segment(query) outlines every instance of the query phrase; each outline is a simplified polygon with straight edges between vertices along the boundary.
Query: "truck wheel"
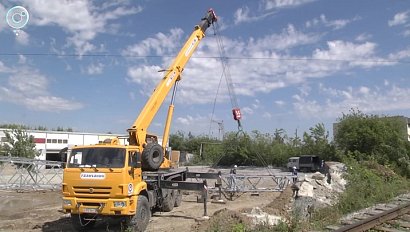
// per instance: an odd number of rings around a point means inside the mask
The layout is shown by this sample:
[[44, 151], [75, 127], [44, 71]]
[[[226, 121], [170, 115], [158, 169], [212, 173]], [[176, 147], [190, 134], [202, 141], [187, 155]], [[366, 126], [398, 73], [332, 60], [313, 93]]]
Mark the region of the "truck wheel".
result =
[[161, 145], [154, 143], [148, 143], [144, 149], [141, 156], [141, 161], [142, 169], [145, 171], [154, 171], [158, 170], [164, 159], [164, 154]]
[[150, 217], [151, 217], [151, 213], [149, 203], [147, 197], [142, 195], [138, 195], [136, 214], [129, 219], [125, 220], [123, 225], [125, 226], [125, 231], [131, 231], [140, 232], [145, 231], [149, 223]]
[[169, 212], [173, 210], [175, 203], [175, 190], [167, 189], [163, 189], [163, 199], [161, 209], [161, 211], [165, 212]]
[[182, 201], [182, 192], [179, 190], [174, 190], [175, 192], [175, 200], [174, 207], [179, 207], [181, 205]]
[[[84, 215], [75, 214], [71, 214], [71, 222], [72, 226], [75, 231], [87, 231], [90, 229], [94, 226], [96, 221], [94, 220], [86, 220]], [[86, 217], [89, 218], [93, 218], [91, 217]]]

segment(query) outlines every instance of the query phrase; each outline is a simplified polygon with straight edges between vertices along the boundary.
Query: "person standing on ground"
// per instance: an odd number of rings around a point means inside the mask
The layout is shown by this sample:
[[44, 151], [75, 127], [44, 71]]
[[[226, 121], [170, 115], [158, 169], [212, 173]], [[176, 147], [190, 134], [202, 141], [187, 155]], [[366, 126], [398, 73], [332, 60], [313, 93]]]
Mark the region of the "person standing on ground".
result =
[[235, 166], [230, 170], [230, 189], [234, 191], [236, 191], [237, 188], [236, 183], [237, 166], [238, 165], [233, 165]]
[[292, 177], [293, 183], [296, 183], [298, 178], [298, 175], [296, 167], [294, 166], [292, 170]]
[[299, 187], [296, 182], [294, 182], [291, 187], [292, 191], [293, 192], [292, 197], [296, 198], [294, 199], [298, 198]]

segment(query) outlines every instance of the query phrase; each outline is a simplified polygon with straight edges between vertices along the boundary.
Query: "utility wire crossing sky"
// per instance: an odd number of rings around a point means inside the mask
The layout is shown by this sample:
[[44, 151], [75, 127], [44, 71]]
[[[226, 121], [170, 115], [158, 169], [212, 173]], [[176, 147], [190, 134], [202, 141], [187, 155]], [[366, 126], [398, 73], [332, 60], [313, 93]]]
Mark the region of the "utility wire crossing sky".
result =
[[[158, 70], [167, 69], [196, 25], [210, 8], [214, 9], [218, 17], [218, 35], [209, 30], [185, 68], [177, 92], [174, 117], [171, 132], [181, 131], [218, 136], [218, 122], [223, 123], [225, 131], [236, 130], [236, 123], [232, 118], [230, 99], [227, 86], [224, 81], [218, 89], [222, 68], [221, 60], [226, 61], [239, 106], [242, 110], [243, 130], [272, 133], [281, 127], [290, 135], [323, 122], [328, 130], [332, 130], [332, 123], [352, 108], [371, 114], [410, 116], [410, 1], [366, 0], [357, 1], [349, 0], [337, 1], [315, 0], [195, 1], [181, 0], [134, 1], [128, 0], [106, 1], [68, 0], [17, 0], [0, 2], [0, 52], [0, 123], [14, 123], [51, 128], [70, 127], [77, 131], [124, 133], [135, 119], [164, 73]], [[149, 129], [154, 133], [162, 133], [169, 98]], [[10, 24], [10, 11], [21, 15], [14, 28]], [[218, 37], [222, 40], [225, 56], [218, 49]], [[12, 9], [17, 6], [27, 9], [27, 14], [20, 8]]]

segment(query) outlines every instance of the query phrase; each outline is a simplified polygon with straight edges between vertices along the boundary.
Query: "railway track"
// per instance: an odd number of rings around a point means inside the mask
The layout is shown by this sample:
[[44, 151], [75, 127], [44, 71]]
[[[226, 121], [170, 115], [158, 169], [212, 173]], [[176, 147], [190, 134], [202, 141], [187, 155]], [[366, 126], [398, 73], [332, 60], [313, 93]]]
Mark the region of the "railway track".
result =
[[328, 226], [327, 229], [331, 231], [339, 232], [343, 232], [347, 231], [351, 232], [366, 231], [376, 231], [395, 232], [410, 231], [410, 194], [406, 194], [396, 198], [391, 202], [387, 204], [382, 204], [369, 208], [360, 211], [350, 215], [346, 217], [341, 220], [339, 225]]

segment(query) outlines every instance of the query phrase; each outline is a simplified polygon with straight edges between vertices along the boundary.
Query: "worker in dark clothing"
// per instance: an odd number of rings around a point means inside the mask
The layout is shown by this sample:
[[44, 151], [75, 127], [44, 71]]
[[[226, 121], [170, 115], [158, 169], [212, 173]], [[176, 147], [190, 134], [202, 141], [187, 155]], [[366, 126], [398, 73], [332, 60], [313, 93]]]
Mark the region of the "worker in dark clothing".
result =
[[292, 184], [291, 188], [293, 193], [292, 192], [292, 197], [297, 198], [298, 198], [298, 192], [300, 188], [299, 187], [296, 182]]

